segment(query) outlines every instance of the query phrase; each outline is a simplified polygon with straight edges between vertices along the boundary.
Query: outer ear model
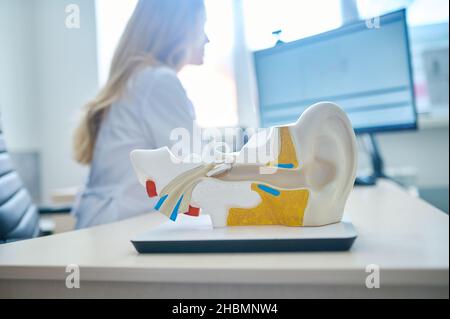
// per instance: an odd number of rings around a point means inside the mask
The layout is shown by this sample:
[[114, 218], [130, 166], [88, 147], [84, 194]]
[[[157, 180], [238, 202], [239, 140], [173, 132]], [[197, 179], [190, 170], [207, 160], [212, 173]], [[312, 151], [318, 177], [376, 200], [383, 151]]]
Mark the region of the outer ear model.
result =
[[[354, 182], [357, 162], [357, 153], [354, 133], [350, 121], [344, 112], [333, 103], [325, 102], [313, 105], [305, 111], [297, 122], [286, 126], [271, 128], [267, 137], [262, 141], [259, 135], [252, 138], [239, 153], [222, 157], [235, 160], [231, 163], [185, 163], [175, 158], [167, 148], [152, 150], [136, 150], [131, 153], [131, 159], [140, 183], [145, 187], [149, 197], [160, 196], [155, 208], [175, 222], [179, 212], [192, 216], [197, 216], [201, 213], [210, 215], [215, 227], [249, 225], [319, 226], [341, 221], [345, 204]], [[248, 161], [247, 159], [260, 158], [251, 154], [268, 148], [273, 152], [264, 160]]]
[[298, 153], [299, 162], [303, 163], [304, 174], [306, 179], [306, 186], [310, 192], [310, 196], [304, 218], [304, 226], [316, 226], [338, 222], [341, 220], [347, 199], [353, 188], [356, 175], [357, 163], [357, 150], [355, 134], [347, 115], [338, 107], [334, 104], [325, 102], [316, 104], [307, 109], [300, 118], [291, 128], [292, 135], [300, 149]]

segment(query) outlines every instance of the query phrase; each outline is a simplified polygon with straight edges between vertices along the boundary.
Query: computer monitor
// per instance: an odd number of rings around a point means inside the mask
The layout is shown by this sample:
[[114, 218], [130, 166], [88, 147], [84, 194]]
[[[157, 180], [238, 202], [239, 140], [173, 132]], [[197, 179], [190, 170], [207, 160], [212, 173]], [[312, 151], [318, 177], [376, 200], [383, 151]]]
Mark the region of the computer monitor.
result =
[[260, 121], [262, 127], [287, 124], [296, 121], [305, 108], [319, 101], [331, 101], [342, 107], [349, 117], [356, 133], [366, 133], [417, 128], [417, 117], [414, 94], [408, 35], [405, 10], [401, 10], [370, 21], [359, 21], [325, 33], [293, 42], [280, 44], [275, 47], [255, 52], [254, 59], [259, 99]]

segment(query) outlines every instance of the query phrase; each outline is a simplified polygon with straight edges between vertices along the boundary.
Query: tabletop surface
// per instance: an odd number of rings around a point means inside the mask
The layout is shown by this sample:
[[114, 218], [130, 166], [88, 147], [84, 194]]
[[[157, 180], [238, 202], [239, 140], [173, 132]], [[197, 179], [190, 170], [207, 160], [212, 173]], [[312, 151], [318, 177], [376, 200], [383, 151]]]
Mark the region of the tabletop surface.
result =
[[356, 229], [358, 236], [351, 250], [347, 252], [242, 253], [154, 254], [139, 255], [129, 241], [136, 236], [165, 221], [165, 217], [158, 213], [151, 213], [130, 219], [96, 227], [56, 235], [0, 245], [0, 279], [41, 279], [56, 280], [67, 277], [66, 267], [73, 264], [78, 265], [82, 280], [101, 281], [222, 283], [255, 283], [318, 284], [323, 283], [344, 284], [361, 283], [367, 275], [368, 270], [377, 267], [380, 271], [382, 282], [391, 284], [448, 285], [449, 249], [449, 216], [420, 199], [409, 194], [393, 183], [381, 180], [376, 187], [356, 187], [352, 193], [346, 206], [346, 217], [350, 218]]

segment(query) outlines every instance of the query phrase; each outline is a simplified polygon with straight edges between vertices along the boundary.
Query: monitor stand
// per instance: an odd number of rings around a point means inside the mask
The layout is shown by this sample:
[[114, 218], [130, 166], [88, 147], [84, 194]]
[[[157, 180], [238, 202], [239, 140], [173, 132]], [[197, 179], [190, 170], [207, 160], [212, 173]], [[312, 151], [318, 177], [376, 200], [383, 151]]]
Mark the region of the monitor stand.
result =
[[384, 172], [384, 163], [376, 140], [374, 134], [370, 133], [363, 137], [363, 143], [365, 148], [369, 154], [371, 161], [373, 174], [366, 176], [360, 176], [356, 178], [355, 183], [356, 186], [371, 186], [375, 185], [378, 178], [387, 178]]

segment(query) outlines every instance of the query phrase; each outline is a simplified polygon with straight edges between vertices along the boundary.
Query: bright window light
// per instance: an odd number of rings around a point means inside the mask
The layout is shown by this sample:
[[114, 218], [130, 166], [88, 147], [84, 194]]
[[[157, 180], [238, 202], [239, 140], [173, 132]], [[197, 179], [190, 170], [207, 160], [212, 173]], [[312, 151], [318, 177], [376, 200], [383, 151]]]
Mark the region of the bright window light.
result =
[[272, 34], [273, 31], [282, 30], [281, 40], [288, 42], [337, 28], [342, 24], [341, 8], [339, 0], [243, 0], [243, 5], [245, 21], [246, 36], [248, 47], [252, 50], [257, 50], [273, 46], [276, 42], [276, 38]]
[[408, 24], [411, 26], [416, 26], [430, 24], [435, 24], [449, 21], [449, 0], [357, 0], [358, 10], [362, 18], [367, 18], [382, 15], [389, 12], [404, 8], [408, 8]]
[[97, 46], [98, 66], [99, 84], [101, 85], [105, 84], [108, 77], [110, 65], [114, 52], [120, 38], [128, 20], [132, 13], [137, 3], [137, 0], [96, 0], [96, 12], [97, 34]]
[[223, 127], [236, 126], [238, 122], [237, 111], [237, 106], [236, 87], [233, 64], [233, 10], [231, 1], [206, 0], [205, 3], [207, 16], [206, 31], [211, 43], [206, 44], [204, 65], [200, 66], [187, 66], [180, 73], [180, 78], [190, 98], [195, 106], [198, 124], [203, 127]]

